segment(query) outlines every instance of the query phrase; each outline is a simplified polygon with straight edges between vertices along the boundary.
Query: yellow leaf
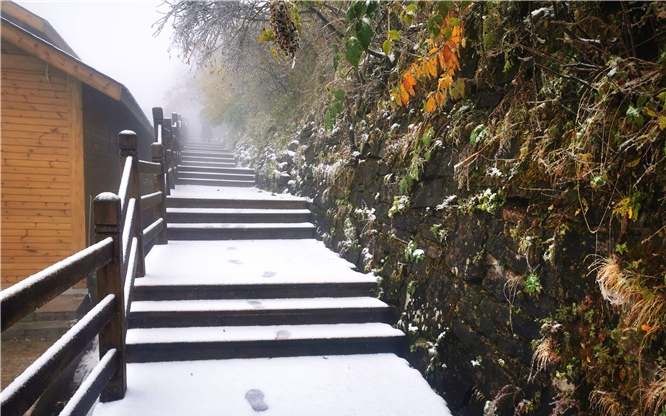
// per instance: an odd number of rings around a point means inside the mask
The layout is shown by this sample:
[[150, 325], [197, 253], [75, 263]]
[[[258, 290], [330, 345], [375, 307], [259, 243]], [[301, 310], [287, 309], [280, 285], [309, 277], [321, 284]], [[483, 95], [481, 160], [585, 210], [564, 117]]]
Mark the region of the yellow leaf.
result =
[[666, 129], [666, 116], [662, 115], [659, 115], [658, 120], [659, 118], [660, 128], [662, 130]]
[[635, 160], [628, 163], [627, 162], [627, 167], [632, 168], [636, 166], [637, 166], [641, 159], [639, 158], [637, 159], [635, 159]]
[[629, 219], [632, 219], [633, 214], [633, 210], [632, 207], [628, 207], [627, 214]]
[[436, 77], [437, 75], [437, 62], [436, 57], [433, 59], [429, 60], [425, 63], [425, 67], [428, 72], [432, 77]]
[[442, 104], [445, 100], [446, 97], [445, 96], [441, 91], [437, 91], [435, 95], [435, 100], [437, 104], [438, 105]]
[[425, 108], [426, 112], [430, 113], [431, 112], [436, 108], [436, 103], [434, 98], [431, 93], [431, 95], [427, 100], [425, 104]]
[[647, 107], [643, 107], [644, 111], [651, 117], [656, 117], [657, 115], [657, 113], [653, 110]]

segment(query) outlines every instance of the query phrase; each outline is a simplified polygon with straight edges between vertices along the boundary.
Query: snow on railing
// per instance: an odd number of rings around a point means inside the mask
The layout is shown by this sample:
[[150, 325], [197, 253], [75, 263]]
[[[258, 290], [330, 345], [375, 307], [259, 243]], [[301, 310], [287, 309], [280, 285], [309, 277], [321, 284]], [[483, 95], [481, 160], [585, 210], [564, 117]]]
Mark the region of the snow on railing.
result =
[[[174, 151], [170, 146], [175, 143], [179, 147], [180, 121], [173, 127], [168, 119], [159, 121], [155, 119], [156, 142], [151, 145], [152, 162], [138, 161], [138, 141], [136, 133], [126, 130], [119, 133], [121, 185], [118, 194], [107, 192], [99, 194], [93, 202], [95, 233], [95, 244], [0, 292], [2, 331], [10, 327], [89, 275], [96, 273], [98, 304], [26, 370], [2, 391], [2, 402], [0, 412], [3, 416], [23, 415], [42, 394], [87, 347], [95, 337], [99, 336], [100, 362], [69, 401], [61, 415], [85, 415], [99, 397], [102, 402], [123, 399], [127, 388], [126, 378], [125, 339], [135, 277], [145, 276], [144, 248], [150, 248], [150, 243], [167, 244], [166, 199], [169, 188], [168, 172], [174, 175], [174, 168], [168, 166], [169, 155], [179, 154], [178, 147]], [[140, 196], [139, 174], [152, 175], [153, 192]], [[144, 230], [141, 223], [142, 213], [152, 209], [155, 221]], [[169, 131], [167, 140], [163, 140], [162, 131]], [[162, 129], [165, 122], [171, 129]]]

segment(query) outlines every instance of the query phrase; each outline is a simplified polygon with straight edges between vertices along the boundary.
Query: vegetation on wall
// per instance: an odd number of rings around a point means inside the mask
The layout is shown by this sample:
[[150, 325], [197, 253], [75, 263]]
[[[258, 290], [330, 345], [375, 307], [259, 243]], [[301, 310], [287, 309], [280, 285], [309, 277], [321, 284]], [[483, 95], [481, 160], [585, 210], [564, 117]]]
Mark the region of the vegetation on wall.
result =
[[[230, 60], [207, 48], [201, 49], [197, 30], [210, 30], [211, 18], [183, 26], [181, 45], [215, 70], [204, 81], [205, 100], [211, 121], [233, 121], [237, 150], [261, 172], [267, 186], [311, 196], [324, 240], [355, 263], [380, 277], [378, 295], [398, 306], [403, 316], [398, 323], [412, 340], [412, 360], [460, 414], [532, 414], [540, 409], [547, 414], [666, 415], [666, 66], [666, 2], [369, 2], [245, 2], [255, 17], [232, 29], [248, 38], [237, 45], [238, 36], [216, 40]], [[471, 386], [459, 393], [446, 378], [458, 378]], [[242, 65], [242, 76], [233, 65]]]

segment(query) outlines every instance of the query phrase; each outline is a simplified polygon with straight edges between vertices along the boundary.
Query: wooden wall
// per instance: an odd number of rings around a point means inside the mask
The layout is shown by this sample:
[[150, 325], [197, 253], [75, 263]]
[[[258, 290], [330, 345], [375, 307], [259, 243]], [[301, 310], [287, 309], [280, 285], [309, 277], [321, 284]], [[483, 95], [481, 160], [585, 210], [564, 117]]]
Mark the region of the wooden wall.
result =
[[84, 141], [86, 210], [88, 214], [86, 218], [89, 242], [93, 241], [94, 227], [90, 226], [92, 219], [90, 215], [91, 202], [99, 193], [108, 191], [113, 192], [118, 192], [119, 180], [119, 152], [117, 136], [120, 130], [114, 121], [116, 112], [114, 109], [117, 104], [114, 100], [88, 86], [83, 85], [83, 105], [85, 109], [83, 116]]
[[1, 106], [2, 139], [0, 152], [1, 164], [2, 217], [0, 250], [2, 265], [2, 286], [13, 284], [85, 247], [86, 239], [85, 221], [79, 220], [86, 217], [83, 177], [83, 143], [81, 83], [41, 61], [8, 44], [3, 43], [1, 64], [2, 99]]

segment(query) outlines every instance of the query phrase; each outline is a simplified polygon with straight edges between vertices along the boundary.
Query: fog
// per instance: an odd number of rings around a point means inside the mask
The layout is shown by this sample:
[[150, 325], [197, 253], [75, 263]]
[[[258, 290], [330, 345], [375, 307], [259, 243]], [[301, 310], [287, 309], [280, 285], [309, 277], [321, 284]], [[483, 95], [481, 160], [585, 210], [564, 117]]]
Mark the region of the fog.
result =
[[[186, 101], [191, 95], [183, 92], [187, 79], [194, 77], [194, 71], [177, 57], [177, 51], [169, 52], [172, 31], [169, 26], [158, 37], [153, 36], [158, 26], [154, 24], [166, 9], [161, 0], [133, 1], [90, 1], [15, 1], [20, 5], [49, 22], [52, 26], [85, 63], [126, 86], [130, 91], [150, 120], [152, 120], [151, 107], [159, 106], [164, 108], [166, 114], [173, 112], [181, 113], [190, 120], [193, 129], [197, 129], [199, 108], [195, 103]], [[181, 92], [175, 93], [174, 88]]]

